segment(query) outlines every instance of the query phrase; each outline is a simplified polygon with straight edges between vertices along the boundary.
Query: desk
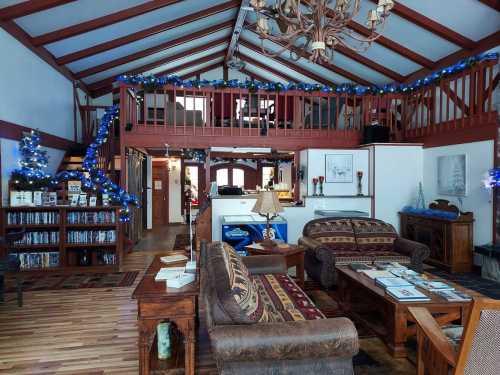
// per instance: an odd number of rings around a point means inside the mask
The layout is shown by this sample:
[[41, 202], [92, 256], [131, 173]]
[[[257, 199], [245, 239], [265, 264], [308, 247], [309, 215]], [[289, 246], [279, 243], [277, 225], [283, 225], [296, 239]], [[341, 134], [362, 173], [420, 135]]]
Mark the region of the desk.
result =
[[[139, 356], [139, 375], [148, 375], [155, 372], [166, 372], [170, 370], [179, 370], [184, 369], [184, 374], [194, 375], [195, 367], [195, 350], [196, 328], [197, 302], [199, 291], [199, 274], [194, 282], [178, 289], [168, 288], [165, 282], [156, 282], [154, 278], [159, 269], [165, 267], [176, 267], [184, 265], [186, 261], [165, 265], [160, 260], [161, 255], [157, 255], [147, 270], [142, 279], [133, 293], [132, 297], [137, 300], [138, 306]], [[172, 358], [165, 360], [158, 360], [157, 355], [156, 330], [157, 324], [165, 321], [173, 322], [174, 329], [179, 335], [180, 341], [172, 346]]]

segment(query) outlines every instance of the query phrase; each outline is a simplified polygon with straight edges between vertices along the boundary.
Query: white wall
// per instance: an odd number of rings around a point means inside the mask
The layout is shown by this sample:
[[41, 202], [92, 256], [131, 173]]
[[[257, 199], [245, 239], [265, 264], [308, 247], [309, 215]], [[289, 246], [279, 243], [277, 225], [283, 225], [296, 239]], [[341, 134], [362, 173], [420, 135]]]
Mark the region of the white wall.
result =
[[182, 192], [181, 183], [181, 163], [180, 159], [172, 159], [171, 164], [171, 169], [169, 173], [169, 223], [176, 223], [183, 222], [182, 210], [181, 203], [181, 196]]
[[472, 211], [474, 214], [474, 244], [478, 245], [491, 242], [493, 237], [493, 206], [491, 196], [491, 192], [483, 187], [481, 183], [489, 169], [493, 168], [493, 140], [487, 141], [423, 149], [424, 191], [427, 205], [432, 200], [437, 198], [446, 199], [461, 208], [457, 197], [441, 195], [438, 194], [437, 179], [437, 158], [440, 156], [467, 154], [467, 162], [468, 174], [467, 178], [468, 186], [468, 193], [466, 197], [463, 197], [463, 211]]
[[[324, 195], [357, 195], [357, 182], [356, 171], [363, 171], [364, 176], [363, 178], [366, 182], [369, 175], [369, 155], [368, 150], [350, 149], [310, 149], [306, 151], [308, 155], [307, 180], [307, 194], [312, 196], [313, 190], [312, 178], [320, 176], [325, 176], [325, 156], [333, 154], [353, 155], [353, 175], [352, 182], [346, 183], [327, 183], [325, 180], [323, 191]], [[368, 195], [368, 184], [365, 183], [362, 190], [364, 195]], [[318, 193], [319, 191], [319, 183], [318, 185]]]
[[371, 178], [372, 190], [374, 192], [375, 210], [374, 217], [392, 224], [399, 233], [400, 221], [398, 213], [404, 206], [415, 204], [418, 193], [418, 186], [419, 182], [423, 182], [423, 165], [422, 146], [418, 145], [413, 146], [409, 145], [377, 145], [369, 147], [373, 173]]
[[[18, 148], [19, 146], [19, 142], [14, 140], [0, 138], [0, 143], [1, 165], [0, 164], [2, 187], [1, 185], [2, 193], [2, 205], [9, 205], [8, 183], [10, 179], [10, 176], [13, 170], [19, 167], [18, 162], [22, 157], [22, 156]], [[42, 149], [46, 150], [48, 158], [48, 166], [46, 170], [49, 173], [54, 174], [57, 170], [61, 161], [64, 156], [65, 151], [46, 147], [42, 147]]]
[[6, 121], [36, 129], [64, 138], [72, 140], [74, 136], [73, 104], [73, 86], [71, 82], [28, 49], [21, 44], [4, 30], [0, 28], [0, 43], [2, 54], [0, 61], [0, 86], [4, 92], [0, 101], [0, 119]]

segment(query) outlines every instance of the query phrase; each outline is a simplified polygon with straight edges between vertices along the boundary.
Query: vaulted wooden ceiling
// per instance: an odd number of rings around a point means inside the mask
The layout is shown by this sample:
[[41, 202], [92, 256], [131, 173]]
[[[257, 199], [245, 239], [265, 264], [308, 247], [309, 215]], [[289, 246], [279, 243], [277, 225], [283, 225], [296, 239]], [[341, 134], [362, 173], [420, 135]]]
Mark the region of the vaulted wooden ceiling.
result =
[[[123, 73], [146, 74], [176, 74], [186, 78], [214, 70], [220, 71], [225, 59], [234, 53], [247, 64], [241, 72], [231, 72], [230, 77], [242, 78], [248, 76], [261, 80], [317, 82], [327, 84], [351, 82], [367, 85], [410, 81], [465, 57], [498, 47], [500, 43], [500, 0], [398, 0], [388, 21], [382, 36], [362, 55], [345, 48], [337, 49], [332, 63], [314, 64], [308, 61], [309, 52], [295, 49], [300, 59], [294, 62], [287, 53], [277, 58], [264, 57], [260, 50], [260, 41], [254, 29], [255, 15], [240, 8], [249, 0], [30, 0], [0, 0], [0, 26], [71, 80], [79, 81], [81, 87], [95, 97], [109, 92], [116, 76]], [[356, 32], [365, 36], [368, 31], [363, 25], [367, 12], [378, 0], [363, 0], [360, 15], [348, 26]], [[278, 50], [281, 46], [265, 40], [268, 50]]]

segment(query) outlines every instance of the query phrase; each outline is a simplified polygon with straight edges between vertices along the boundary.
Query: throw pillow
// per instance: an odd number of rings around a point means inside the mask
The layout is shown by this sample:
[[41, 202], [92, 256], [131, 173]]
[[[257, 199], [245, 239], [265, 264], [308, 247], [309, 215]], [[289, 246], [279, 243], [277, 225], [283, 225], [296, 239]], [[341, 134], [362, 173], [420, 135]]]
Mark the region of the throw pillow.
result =
[[358, 250], [362, 252], [376, 252], [380, 251], [387, 252], [393, 251], [393, 246], [394, 242], [398, 236], [393, 226], [380, 220], [374, 219], [356, 219], [354, 218], [351, 220], [354, 231]]

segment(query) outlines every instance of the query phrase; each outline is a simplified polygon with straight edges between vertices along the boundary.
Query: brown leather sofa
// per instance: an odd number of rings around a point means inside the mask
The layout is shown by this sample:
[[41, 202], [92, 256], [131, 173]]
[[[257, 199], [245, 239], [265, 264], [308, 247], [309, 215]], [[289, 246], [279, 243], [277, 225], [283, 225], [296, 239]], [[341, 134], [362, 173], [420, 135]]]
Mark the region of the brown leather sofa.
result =
[[206, 313], [207, 326], [213, 353], [220, 374], [248, 375], [301, 374], [332, 374], [353, 375], [352, 357], [357, 354], [359, 348], [357, 332], [352, 322], [346, 318], [338, 318], [328, 319], [317, 309], [309, 298], [286, 273], [286, 266], [284, 258], [278, 255], [240, 257], [229, 245], [219, 242], [215, 242], [207, 246], [207, 242], [202, 242], [201, 251], [201, 271], [202, 299]]
[[306, 248], [305, 257], [305, 268], [309, 277], [321, 283], [324, 288], [330, 288], [336, 284], [336, 276], [335, 265], [347, 265], [351, 263], [372, 263], [376, 261], [398, 262], [404, 264], [418, 272], [422, 272], [423, 262], [430, 254], [430, 250], [426, 245], [399, 237], [393, 226], [380, 220], [367, 218], [322, 218], [309, 221], [303, 229], [303, 235], [297, 243]]

